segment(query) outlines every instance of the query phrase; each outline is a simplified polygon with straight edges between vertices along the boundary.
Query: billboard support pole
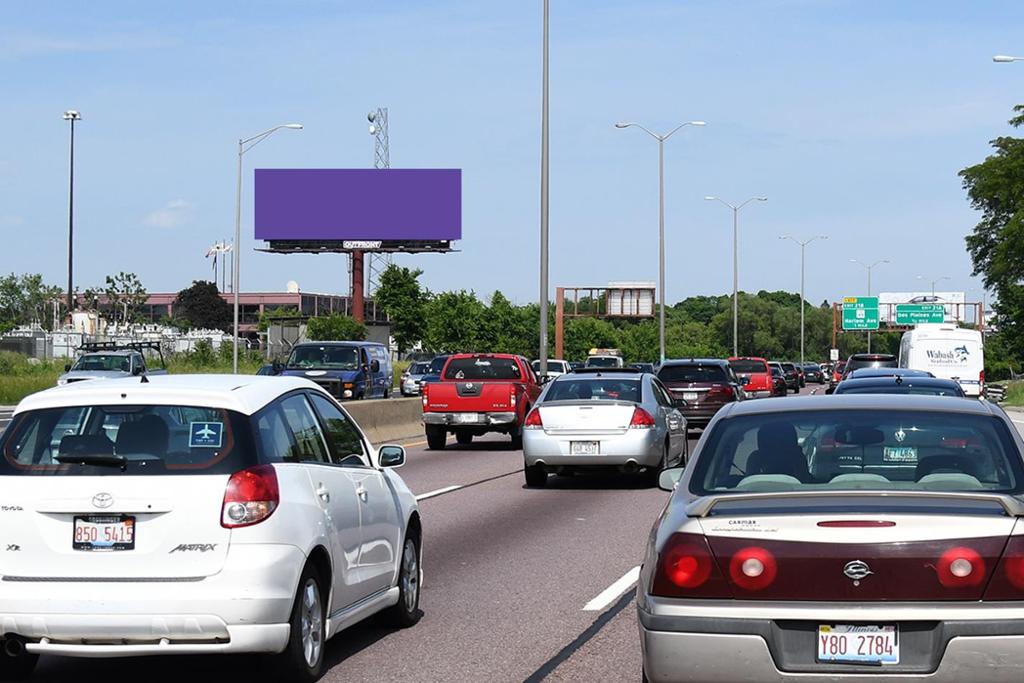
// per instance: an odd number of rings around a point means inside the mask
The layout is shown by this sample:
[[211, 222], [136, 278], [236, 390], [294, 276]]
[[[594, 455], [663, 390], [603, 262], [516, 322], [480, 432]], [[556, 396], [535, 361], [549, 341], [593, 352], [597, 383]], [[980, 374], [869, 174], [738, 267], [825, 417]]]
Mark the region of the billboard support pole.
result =
[[556, 312], [555, 319], [555, 359], [564, 360], [564, 287], [556, 287], [556, 293], [555, 308]]
[[352, 299], [351, 303], [352, 307], [352, 316], [355, 321], [359, 323], [365, 323], [364, 288], [365, 281], [364, 274], [364, 253], [361, 249], [352, 251], [352, 278], [351, 289]]

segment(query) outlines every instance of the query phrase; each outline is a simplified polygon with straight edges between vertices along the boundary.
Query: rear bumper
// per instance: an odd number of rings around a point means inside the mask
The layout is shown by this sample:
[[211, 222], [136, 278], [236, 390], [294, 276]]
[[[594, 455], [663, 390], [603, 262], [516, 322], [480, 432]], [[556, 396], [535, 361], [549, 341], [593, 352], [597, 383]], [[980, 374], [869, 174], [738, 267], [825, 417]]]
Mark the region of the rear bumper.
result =
[[[939, 603], [866, 605], [767, 603], [708, 601], [706, 608], [693, 601], [678, 601], [641, 596], [638, 602], [639, 627], [644, 666], [650, 681], [795, 681], [838, 680], [851, 682], [924, 680], [938, 682], [1019, 680], [1024, 673], [1024, 612], [1020, 606], [993, 603], [991, 607], [971, 603], [961, 606]], [[860, 665], [815, 662], [817, 625], [837, 623], [898, 624], [900, 631], [900, 663], [870, 668]]]
[[[523, 434], [524, 462], [526, 466], [540, 465], [553, 466], [619, 466], [633, 462], [640, 466], [655, 466], [660, 463], [664, 450], [664, 436], [653, 429], [629, 429], [621, 434], [600, 434], [596, 435], [578, 434], [565, 435], [546, 432], [540, 429], [524, 429]], [[599, 455], [571, 455], [571, 442], [599, 441]]]
[[[457, 412], [446, 413], [440, 412], [424, 412], [422, 418], [423, 423], [429, 425], [439, 425], [463, 428], [476, 428], [494, 426], [508, 427], [517, 423], [517, 415], [513, 412], [487, 412], [483, 413]], [[471, 415], [476, 415], [476, 422], [466, 422], [456, 421], [456, 415]]]
[[0, 582], [0, 634], [16, 634], [26, 639], [29, 652], [95, 657], [208, 652], [280, 652], [285, 646], [289, 633], [288, 622], [300, 573], [307, 558], [295, 545], [232, 545], [221, 571], [212, 576], [185, 580], [143, 580], [35, 579], [4, 576]]
[[749, 398], [765, 398], [773, 396], [773, 391], [769, 389], [763, 390], [751, 390], [745, 389], [746, 393]]

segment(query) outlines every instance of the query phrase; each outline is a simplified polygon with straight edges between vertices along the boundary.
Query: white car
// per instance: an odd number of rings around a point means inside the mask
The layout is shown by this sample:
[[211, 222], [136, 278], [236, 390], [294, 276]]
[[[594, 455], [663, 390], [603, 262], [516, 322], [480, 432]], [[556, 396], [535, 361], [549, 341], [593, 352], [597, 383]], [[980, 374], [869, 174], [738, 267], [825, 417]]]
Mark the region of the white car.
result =
[[325, 640], [373, 613], [387, 610], [394, 625], [411, 626], [420, 619], [421, 527], [415, 498], [393, 468], [403, 465], [406, 452], [399, 446], [372, 447], [352, 418], [326, 393], [306, 378], [180, 375], [81, 383], [37, 393], [21, 402], [0, 441], [0, 525], [5, 551], [0, 557], [0, 636], [5, 654], [0, 669], [6, 677], [30, 674], [40, 654], [91, 657], [219, 653], [277, 653], [278, 680], [313, 681], [322, 673]]

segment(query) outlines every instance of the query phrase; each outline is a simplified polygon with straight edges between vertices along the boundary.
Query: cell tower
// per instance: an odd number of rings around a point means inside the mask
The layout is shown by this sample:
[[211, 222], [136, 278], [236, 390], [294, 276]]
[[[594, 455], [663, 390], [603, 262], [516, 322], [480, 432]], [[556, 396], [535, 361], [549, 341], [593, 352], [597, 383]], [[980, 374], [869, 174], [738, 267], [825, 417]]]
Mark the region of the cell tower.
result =
[[[370, 123], [369, 132], [374, 138], [374, 160], [375, 168], [380, 169], [390, 168], [389, 143], [388, 109], [384, 107], [370, 112], [367, 117]], [[368, 283], [368, 292], [371, 296], [378, 288], [382, 274], [392, 262], [392, 253], [377, 252], [369, 254]]]

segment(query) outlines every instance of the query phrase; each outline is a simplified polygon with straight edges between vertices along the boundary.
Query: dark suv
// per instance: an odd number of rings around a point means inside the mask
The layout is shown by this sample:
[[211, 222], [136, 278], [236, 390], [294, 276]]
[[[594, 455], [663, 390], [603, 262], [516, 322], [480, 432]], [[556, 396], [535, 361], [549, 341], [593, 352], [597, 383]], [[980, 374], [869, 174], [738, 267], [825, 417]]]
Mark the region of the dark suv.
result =
[[852, 371], [863, 368], [893, 368], [898, 367], [898, 360], [896, 356], [891, 354], [873, 354], [864, 353], [851, 355], [847, 361], [842, 377], [844, 380]]
[[780, 365], [784, 373], [787, 388], [795, 393], [799, 393], [801, 385], [800, 378], [800, 372], [795, 364], [790, 362], [779, 362]]
[[688, 360], [668, 360], [660, 365], [657, 376], [669, 391], [677, 408], [685, 417], [689, 427], [705, 427], [719, 409], [728, 403], [743, 399], [744, 395], [742, 386], [727, 361], [716, 359], [690, 359]]

